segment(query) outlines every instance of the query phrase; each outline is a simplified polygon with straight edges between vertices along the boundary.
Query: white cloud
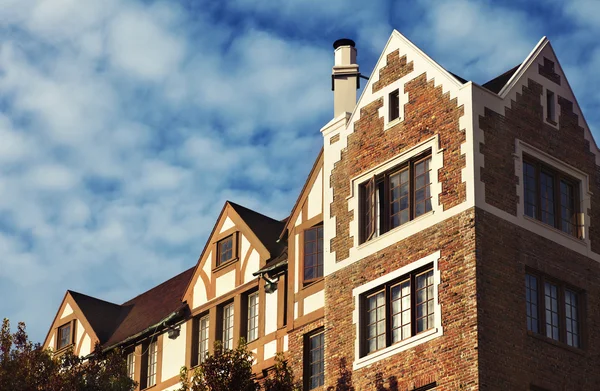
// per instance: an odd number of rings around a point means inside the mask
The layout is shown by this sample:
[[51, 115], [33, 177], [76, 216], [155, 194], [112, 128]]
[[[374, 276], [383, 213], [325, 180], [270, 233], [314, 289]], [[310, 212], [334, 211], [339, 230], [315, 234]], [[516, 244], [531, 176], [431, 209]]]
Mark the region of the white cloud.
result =
[[111, 22], [108, 38], [108, 54], [114, 66], [123, 70], [131, 77], [139, 77], [157, 81], [163, 79], [176, 71], [183, 57], [185, 50], [185, 44], [169, 30], [168, 26], [162, 26], [158, 20], [154, 19], [150, 13], [138, 9], [134, 9], [119, 13]]

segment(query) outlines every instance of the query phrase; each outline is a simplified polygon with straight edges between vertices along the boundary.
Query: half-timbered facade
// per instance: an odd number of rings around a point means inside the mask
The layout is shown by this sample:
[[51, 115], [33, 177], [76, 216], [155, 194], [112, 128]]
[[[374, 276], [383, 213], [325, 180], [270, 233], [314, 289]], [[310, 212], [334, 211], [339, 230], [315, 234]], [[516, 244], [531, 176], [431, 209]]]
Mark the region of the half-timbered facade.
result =
[[334, 118], [322, 128], [323, 146], [287, 219], [277, 220], [227, 201], [194, 267], [120, 306], [68, 290], [43, 345], [59, 353], [68, 348], [85, 357], [97, 342], [104, 349], [121, 346], [138, 389], [176, 390], [180, 366], [196, 367], [217, 341], [232, 349], [244, 337], [255, 357], [254, 372], [264, 377], [279, 351], [285, 354], [305, 390], [322, 390], [343, 385], [359, 390], [600, 390], [599, 358], [600, 342], [600, 238], [596, 220], [600, 212], [600, 154], [550, 42], [544, 37], [522, 64], [480, 86], [449, 72], [394, 30], [358, 100], [356, 91], [361, 78], [354, 41], [336, 40], [332, 76]]

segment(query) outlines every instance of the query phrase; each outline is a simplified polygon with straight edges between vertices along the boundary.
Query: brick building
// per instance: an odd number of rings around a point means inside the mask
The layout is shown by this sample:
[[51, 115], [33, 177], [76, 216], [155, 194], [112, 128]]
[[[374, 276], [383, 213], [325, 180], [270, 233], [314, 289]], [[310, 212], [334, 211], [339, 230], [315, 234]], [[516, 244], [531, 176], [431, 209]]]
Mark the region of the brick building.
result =
[[523, 63], [483, 85], [464, 80], [444, 69], [399, 33], [394, 30], [358, 101], [356, 94], [361, 77], [352, 40], [336, 40], [332, 75], [334, 118], [321, 129], [324, 145], [288, 218], [281, 222], [230, 202], [226, 203], [195, 267], [119, 306], [68, 290], [44, 344], [59, 351], [72, 345], [78, 354], [87, 355], [96, 341], [106, 349], [120, 345], [127, 355], [131, 376], [140, 383], [140, 389], [176, 390], [180, 365], [196, 366], [217, 339], [232, 348], [242, 336], [257, 358], [253, 369], [260, 378], [273, 364], [276, 352], [284, 352], [306, 390], [323, 390], [345, 384], [357, 390], [600, 390], [600, 283], [600, 232], [594, 223], [600, 210], [600, 154], [548, 39], [543, 38]]

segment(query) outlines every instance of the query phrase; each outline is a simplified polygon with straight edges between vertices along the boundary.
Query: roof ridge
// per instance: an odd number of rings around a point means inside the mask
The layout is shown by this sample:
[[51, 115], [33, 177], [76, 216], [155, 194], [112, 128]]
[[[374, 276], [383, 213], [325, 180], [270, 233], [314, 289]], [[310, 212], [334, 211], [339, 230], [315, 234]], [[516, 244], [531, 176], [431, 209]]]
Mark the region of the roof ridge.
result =
[[75, 298], [74, 295], [77, 295], [82, 296], [86, 298], [94, 299], [94, 300], [120, 307], [121, 305], [105, 300], [89, 295], [75, 291], [71, 290], [67, 290], [68, 293], [72, 295], [71, 296]]
[[277, 222], [281, 223], [281, 221], [254, 210], [236, 203], [229, 200], [225, 201], [231, 205], [233, 206], [231, 207], [237, 208], [241, 208], [253, 213], [257, 214], [261, 216]]

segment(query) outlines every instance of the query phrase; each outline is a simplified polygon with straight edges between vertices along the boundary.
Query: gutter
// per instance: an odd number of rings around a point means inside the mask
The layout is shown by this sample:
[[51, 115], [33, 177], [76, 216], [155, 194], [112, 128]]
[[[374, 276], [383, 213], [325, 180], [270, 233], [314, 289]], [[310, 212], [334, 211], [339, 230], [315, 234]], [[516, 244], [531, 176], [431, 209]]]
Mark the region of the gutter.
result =
[[187, 302], [175, 311], [159, 322], [123, 340], [112, 345], [102, 349], [102, 353], [105, 353], [119, 346], [139, 339], [150, 332], [154, 333], [161, 326], [165, 327], [168, 323], [184, 314], [183, 311], [187, 306]]

